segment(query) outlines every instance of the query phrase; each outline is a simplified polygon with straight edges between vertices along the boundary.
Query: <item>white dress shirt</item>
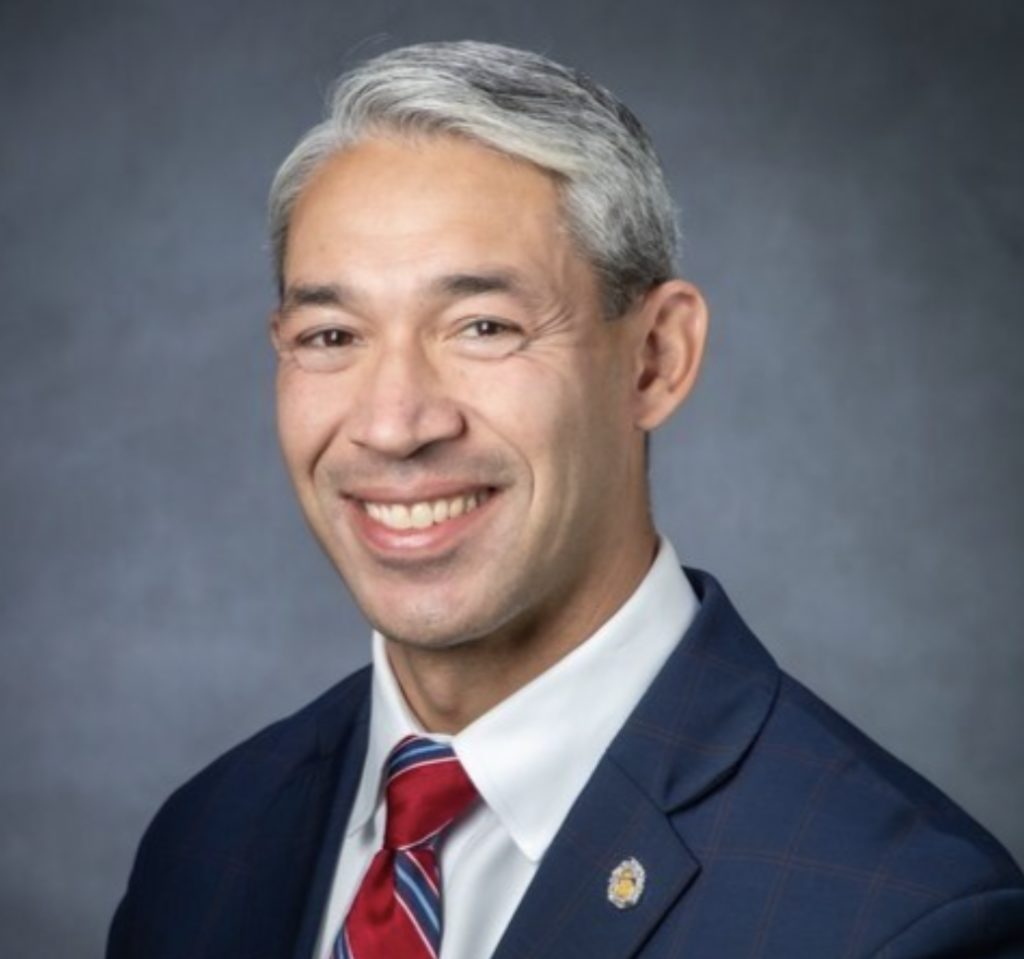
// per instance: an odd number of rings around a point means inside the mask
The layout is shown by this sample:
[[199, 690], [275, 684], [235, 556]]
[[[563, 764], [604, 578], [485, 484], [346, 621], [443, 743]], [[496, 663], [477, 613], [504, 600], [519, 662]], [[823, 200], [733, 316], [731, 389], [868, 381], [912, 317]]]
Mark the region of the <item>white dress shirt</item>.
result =
[[[450, 742], [481, 798], [472, 811], [450, 828], [440, 848], [444, 918], [440, 959], [483, 959], [493, 954], [543, 855], [604, 752], [694, 618], [699, 604], [668, 541], [662, 538], [655, 562], [635, 592], [592, 636], [547, 670], [454, 736], [430, 734], [433, 740]], [[370, 861], [382, 844], [386, 804], [379, 784], [388, 753], [404, 735], [425, 733], [408, 708], [388, 661], [382, 636], [373, 634], [373, 678], [368, 751], [341, 849], [316, 951], [319, 959], [329, 959], [335, 938]]]

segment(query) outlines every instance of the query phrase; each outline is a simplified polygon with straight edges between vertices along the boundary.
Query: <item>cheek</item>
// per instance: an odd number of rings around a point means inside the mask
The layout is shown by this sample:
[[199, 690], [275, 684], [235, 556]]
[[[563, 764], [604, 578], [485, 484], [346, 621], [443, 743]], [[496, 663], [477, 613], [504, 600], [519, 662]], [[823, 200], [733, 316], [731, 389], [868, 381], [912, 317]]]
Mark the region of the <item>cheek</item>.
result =
[[328, 441], [337, 418], [337, 412], [322, 388], [306, 377], [287, 371], [280, 371], [277, 378], [277, 423], [279, 439], [285, 459], [293, 475], [307, 471], [313, 464]]
[[558, 463], [563, 474], [561, 481], [570, 487], [570, 494], [575, 500], [589, 501], [603, 491], [621, 490], [630, 458], [630, 446], [635, 440], [622, 383], [613, 365], [595, 364], [589, 369], [579, 371], [579, 378], [567, 385], [565, 404], [571, 411], [558, 442]]
[[572, 513], [586, 479], [595, 469], [594, 431], [595, 415], [589, 404], [589, 385], [580, 379], [580, 372], [523, 363], [520, 367], [491, 376], [479, 386], [474, 407], [488, 429], [519, 461], [529, 485], [524, 490], [545, 523], [551, 522], [550, 514], [565, 517]]
[[465, 402], [492, 430], [529, 460], [560, 446], [579, 424], [578, 384], [557, 372], [523, 361], [503, 368], [483, 369], [466, 383]]

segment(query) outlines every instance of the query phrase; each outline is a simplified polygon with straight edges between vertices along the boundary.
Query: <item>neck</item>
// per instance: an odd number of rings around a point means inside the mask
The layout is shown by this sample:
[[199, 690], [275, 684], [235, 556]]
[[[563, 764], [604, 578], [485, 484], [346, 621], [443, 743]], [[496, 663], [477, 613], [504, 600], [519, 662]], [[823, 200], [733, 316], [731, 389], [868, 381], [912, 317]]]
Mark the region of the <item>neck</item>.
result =
[[457, 733], [559, 661], [597, 631], [634, 592], [648, 572], [657, 550], [657, 538], [652, 526], [644, 534], [597, 566], [595, 573], [567, 596], [556, 596], [549, 609], [543, 609], [490, 634], [443, 648], [427, 648], [388, 639], [384, 640], [389, 661], [408, 705], [427, 732]]

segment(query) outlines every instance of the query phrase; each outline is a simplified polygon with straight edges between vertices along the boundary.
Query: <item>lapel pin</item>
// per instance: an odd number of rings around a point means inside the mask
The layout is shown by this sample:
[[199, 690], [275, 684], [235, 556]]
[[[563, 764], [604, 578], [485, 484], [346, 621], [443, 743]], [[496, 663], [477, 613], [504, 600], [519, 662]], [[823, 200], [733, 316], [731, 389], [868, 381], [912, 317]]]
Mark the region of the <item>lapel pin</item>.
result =
[[635, 906], [643, 894], [646, 877], [644, 868], [639, 861], [631, 857], [618, 864], [610, 873], [607, 888], [607, 897], [609, 902], [619, 909], [626, 909]]

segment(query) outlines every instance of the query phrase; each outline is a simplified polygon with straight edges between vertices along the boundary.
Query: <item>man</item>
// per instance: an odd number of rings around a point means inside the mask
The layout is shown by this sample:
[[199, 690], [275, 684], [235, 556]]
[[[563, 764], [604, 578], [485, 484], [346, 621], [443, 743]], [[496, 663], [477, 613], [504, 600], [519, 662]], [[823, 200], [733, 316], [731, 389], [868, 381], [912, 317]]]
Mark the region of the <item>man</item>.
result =
[[279, 431], [286, 461], [309, 525], [374, 627], [373, 664], [217, 761], [168, 800], [147, 833], [110, 935], [109, 958], [396, 957], [891, 957], [1024, 955], [1024, 877], [997, 843], [943, 797], [779, 671], [708, 574], [680, 570], [672, 546], [654, 530], [646, 480], [646, 439], [690, 394], [702, 358], [707, 312], [697, 288], [673, 275], [673, 212], [651, 144], [634, 116], [591, 80], [536, 55], [480, 43], [406, 47], [362, 66], [339, 85], [330, 117], [302, 140], [277, 174], [270, 201], [281, 299], [271, 327], [278, 358]]

